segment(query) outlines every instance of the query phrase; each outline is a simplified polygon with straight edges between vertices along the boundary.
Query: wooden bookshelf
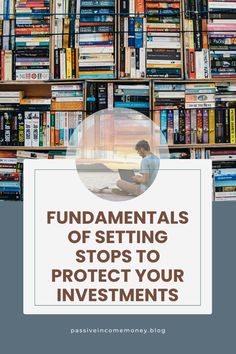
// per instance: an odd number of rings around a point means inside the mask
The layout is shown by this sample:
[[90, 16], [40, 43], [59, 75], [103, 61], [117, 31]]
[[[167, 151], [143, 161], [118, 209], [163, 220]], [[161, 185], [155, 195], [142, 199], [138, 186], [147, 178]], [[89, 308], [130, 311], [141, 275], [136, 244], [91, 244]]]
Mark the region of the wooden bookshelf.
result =
[[[121, 1], [115, 0], [116, 7], [115, 14], [113, 14], [114, 20], [114, 26], [113, 30], [114, 40], [114, 50], [115, 78], [105, 78], [107, 79], [97, 78], [54, 79], [54, 57], [55, 51], [53, 46], [55, 37], [54, 34], [55, 28], [54, 24], [55, 16], [53, 12], [53, 1], [50, 1], [50, 46], [49, 52], [50, 68], [50, 80], [0, 80], [0, 91], [12, 91], [20, 90], [24, 91], [26, 97], [31, 97], [42, 98], [51, 97], [51, 89], [53, 85], [70, 85], [83, 84], [83, 93], [84, 103], [83, 116], [86, 117], [87, 87], [88, 83], [97, 83], [132, 84], [146, 84], [149, 88], [149, 117], [154, 120], [154, 113], [157, 109], [154, 109], [154, 90], [155, 84], [184, 84], [213, 83], [218, 84], [230, 83], [236, 85], [236, 77], [220, 77], [197, 79], [188, 79], [186, 75], [186, 68], [188, 64], [186, 63], [185, 40], [186, 33], [185, 20], [185, 2], [188, 0], [181, 0], [180, 5], [180, 15], [181, 19], [179, 32], [181, 41], [181, 62], [182, 78], [172, 78], [144, 77], [140, 78], [120, 77], [120, 58], [121, 54], [120, 35], [121, 28], [120, 25], [120, 20], [122, 16], [129, 16], [129, 14], [120, 14]], [[201, 151], [209, 149], [236, 149], [236, 143], [224, 143], [208, 144], [201, 143], [197, 144], [177, 144], [163, 145], [171, 149], [180, 151], [185, 149], [194, 150], [201, 149]], [[0, 150], [5, 151], [34, 151], [38, 152], [57, 151], [72, 151], [77, 148], [73, 146], [46, 146], [42, 147], [8, 146], [0, 146]], [[144, 13], [134, 13], [132, 17], [140, 17], [146, 20], [148, 16], [146, 9]], [[145, 51], [145, 71], [147, 68], [147, 47], [144, 43]], [[147, 36], [148, 30], [143, 33], [143, 42]], [[78, 18], [82, 15], [79, 13]], [[144, 74], [147, 75], [147, 70]], [[65, 16], [68, 18], [68, 14]]]
[[[232, 148], [236, 148], [236, 144], [224, 143], [220, 144], [181, 144], [165, 145], [161, 145], [160, 148], [165, 147], [171, 149], [203, 149], [210, 148], [208, 149], [215, 148], [213, 149], [220, 148], [218, 149]], [[69, 147], [61, 146], [41, 147], [34, 147], [14, 146], [0, 146], [0, 150], [6, 150], [15, 151], [19, 150], [34, 151], [47, 151], [52, 150], [59, 151], [72, 150], [76, 150], [76, 146], [67, 146]]]
[[111, 79], [107, 78], [109, 79], [81, 79], [55, 80], [51, 80], [45, 81], [41, 80], [29, 81], [18, 81], [14, 80], [8, 81], [1, 81], [0, 79], [0, 85], [13, 85], [11, 86], [18, 85], [49, 85], [62, 84], [60, 85], [67, 84], [75, 84], [79, 82], [127, 82], [125, 81], [132, 82], [143, 82], [147, 81], [154, 82], [152, 81], [163, 83], [219, 83], [225, 83], [229, 82], [236, 83], [236, 78], [222, 78], [216, 79], [218, 78], [212, 79], [214, 78], [208, 79], [184, 79], [162, 78], [164, 79], [158, 78], [153, 78], [133, 79], [125, 78]]

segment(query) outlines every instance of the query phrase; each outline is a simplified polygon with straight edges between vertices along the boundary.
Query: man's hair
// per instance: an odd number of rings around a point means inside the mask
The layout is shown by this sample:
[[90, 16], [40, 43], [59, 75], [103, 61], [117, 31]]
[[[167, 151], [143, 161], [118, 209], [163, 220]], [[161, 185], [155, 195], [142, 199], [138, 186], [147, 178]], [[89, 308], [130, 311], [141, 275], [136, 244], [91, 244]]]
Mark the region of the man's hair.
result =
[[140, 150], [142, 148], [146, 151], [150, 151], [150, 147], [149, 143], [145, 140], [141, 140], [136, 144], [135, 148], [136, 150]]

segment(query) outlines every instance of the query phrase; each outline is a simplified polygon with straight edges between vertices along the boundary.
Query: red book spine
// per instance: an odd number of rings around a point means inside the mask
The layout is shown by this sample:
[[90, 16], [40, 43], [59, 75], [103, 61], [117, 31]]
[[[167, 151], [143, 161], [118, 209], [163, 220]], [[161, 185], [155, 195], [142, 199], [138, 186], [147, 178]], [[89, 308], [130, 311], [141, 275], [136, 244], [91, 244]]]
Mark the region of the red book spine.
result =
[[203, 141], [203, 118], [202, 111], [203, 110], [199, 109], [197, 111], [196, 123], [197, 121], [197, 143], [202, 143]]

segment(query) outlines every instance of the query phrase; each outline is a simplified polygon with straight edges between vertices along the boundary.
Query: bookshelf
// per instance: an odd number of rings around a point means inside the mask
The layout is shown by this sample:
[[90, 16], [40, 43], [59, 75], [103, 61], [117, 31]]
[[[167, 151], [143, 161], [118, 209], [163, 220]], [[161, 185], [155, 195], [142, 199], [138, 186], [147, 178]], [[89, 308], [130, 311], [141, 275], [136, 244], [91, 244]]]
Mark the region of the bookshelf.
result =
[[[0, 96], [4, 92], [23, 91], [25, 98], [45, 99], [60, 100], [62, 87], [81, 85], [81, 95], [70, 89], [72, 97], [76, 97], [74, 109], [67, 110], [65, 104], [57, 104], [57, 109], [53, 109], [53, 104], [38, 106], [38, 111], [47, 111], [59, 119], [83, 119], [92, 111], [88, 109], [88, 88], [93, 86], [106, 92], [108, 86], [112, 91], [109, 105], [114, 107], [119, 98], [114, 92], [117, 87], [143, 85], [148, 88], [148, 99], [143, 99], [145, 108], [143, 113], [147, 115], [162, 128], [158, 112], [164, 117], [163, 111], [169, 112], [169, 119], [171, 123], [171, 110], [183, 110], [183, 124], [186, 124], [186, 111], [191, 117], [191, 112], [198, 109], [209, 117], [210, 109], [214, 110], [222, 135], [218, 142], [202, 141], [198, 143], [186, 135], [186, 126], [183, 127], [184, 141], [173, 141], [166, 135], [170, 152], [177, 155], [183, 151], [189, 151], [189, 158], [211, 158], [220, 171], [218, 152], [223, 161], [231, 160], [230, 168], [236, 171], [233, 161], [236, 154], [236, 139], [229, 135], [234, 126], [227, 125], [224, 120], [235, 119], [236, 101], [236, 31], [235, 27], [236, 13], [235, 3], [231, 1], [197, 0], [176, 0], [172, 1], [130, 0], [119, 1], [113, 0], [39, 0], [33, 10], [32, 2], [17, 0], [3, 0], [0, 5], [0, 46], [1, 52], [0, 61], [1, 65]], [[168, 104], [159, 109], [155, 102], [156, 88], [166, 85], [183, 85], [185, 91], [182, 102], [179, 106]], [[212, 100], [212, 106], [191, 106], [191, 96], [201, 95], [197, 90], [190, 95], [187, 85], [214, 84], [216, 88], [214, 94], [210, 93], [209, 86], [205, 88]], [[74, 147], [57, 145], [56, 144], [45, 146], [6, 146], [1, 143], [0, 152], [34, 151], [45, 154], [51, 151], [62, 153]], [[166, 133], [172, 133], [166, 117]], [[36, 74], [27, 80], [27, 73], [34, 73], [34, 68]], [[1, 112], [9, 103], [1, 103]], [[209, 134], [209, 123], [205, 128], [205, 135]], [[133, 101], [139, 100], [126, 91]], [[22, 107], [19, 105], [12, 110], [21, 111]], [[80, 116], [76, 118], [74, 111], [80, 111]], [[236, 188], [230, 192], [233, 200]], [[223, 194], [218, 194], [219, 198], [228, 198]], [[104, 107], [109, 104], [104, 96]], [[124, 94], [121, 102], [127, 102]], [[224, 101], [226, 94], [230, 99]], [[56, 85], [58, 89], [56, 94], [54, 89]], [[224, 137], [228, 128], [228, 137]]]

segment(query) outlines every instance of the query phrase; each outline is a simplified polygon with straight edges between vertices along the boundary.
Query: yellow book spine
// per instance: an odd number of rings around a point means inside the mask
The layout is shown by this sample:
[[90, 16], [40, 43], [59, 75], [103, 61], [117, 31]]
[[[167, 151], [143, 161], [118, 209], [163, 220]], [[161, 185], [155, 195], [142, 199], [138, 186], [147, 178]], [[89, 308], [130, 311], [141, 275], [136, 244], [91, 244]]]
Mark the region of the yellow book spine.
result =
[[147, 68], [181, 68], [181, 64], [147, 64]]
[[192, 48], [193, 50], [194, 46], [194, 33], [193, 20], [189, 20], [189, 25], [188, 29], [189, 33], [189, 48]]
[[209, 142], [210, 144], [214, 144], [215, 142], [215, 111], [214, 109], [210, 109], [209, 112]]
[[230, 143], [235, 144], [236, 140], [235, 129], [235, 108], [230, 108]]
[[69, 46], [69, 30], [70, 20], [67, 18], [64, 19], [63, 34], [63, 48], [68, 48]]
[[71, 56], [72, 58], [71, 48], [66, 48], [66, 75], [67, 79], [72, 79], [72, 67]]

